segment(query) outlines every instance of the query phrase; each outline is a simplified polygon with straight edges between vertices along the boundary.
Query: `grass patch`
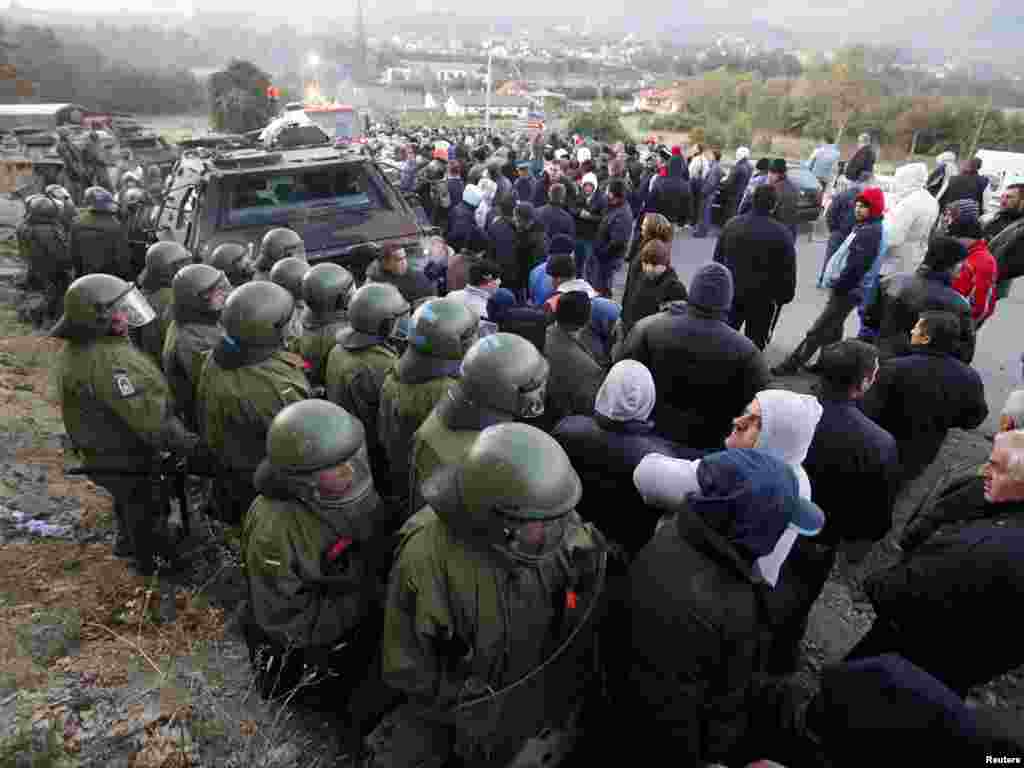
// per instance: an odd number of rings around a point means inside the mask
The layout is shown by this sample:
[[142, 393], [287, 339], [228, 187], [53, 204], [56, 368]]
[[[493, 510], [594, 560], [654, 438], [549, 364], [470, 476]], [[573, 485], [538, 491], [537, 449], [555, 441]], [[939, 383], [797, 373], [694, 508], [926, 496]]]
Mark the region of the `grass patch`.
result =
[[61, 724], [56, 719], [48, 721], [49, 727], [36, 727], [26, 718], [19, 725], [14, 735], [0, 743], [0, 768], [14, 768], [18, 766], [29, 765], [33, 768], [64, 768], [74, 765], [74, 761], [65, 751]]

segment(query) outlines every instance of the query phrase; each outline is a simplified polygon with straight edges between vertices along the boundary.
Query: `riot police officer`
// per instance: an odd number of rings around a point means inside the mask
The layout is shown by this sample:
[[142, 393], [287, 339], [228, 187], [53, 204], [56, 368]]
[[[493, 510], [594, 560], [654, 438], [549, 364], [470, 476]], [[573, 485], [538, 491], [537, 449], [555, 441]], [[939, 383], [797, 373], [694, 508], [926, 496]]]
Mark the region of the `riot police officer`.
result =
[[149, 208], [149, 203], [147, 195], [141, 188], [131, 187], [123, 190], [118, 196], [119, 200], [118, 204], [122, 225], [131, 255], [131, 261], [133, 276], [141, 272], [145, 265], [145, 257], [148, 247], [151, 243], [147, 217]]
[[117, 217], [118, 207], [109, 191], [95, 185], [85, 191], [83, 199], [84, 210], [72, 227], [70, 241], [71, 260], [77, 275], [96, 273], [114, 274], [126, 280], [134, 279], [127, 238]]
[[265, 454], [266, 434], [275, 415], [288, 405], [311, 397], [300, 357], [284, 350], [284, 329], [291, 315], [294, 303], [289, 293], [278, 285], [264, 281], [254, 281], [239, 288], [228, 297], [221, 315], [221, 323], [224, 333], [212, 352], [205, 355], [196, 392], [196, 417], [203, 439], [219, 460], [222, 471], [215, 484], [215, 504], [222, 519], [231, 524], [239, 523], [255, 496], [252, 476]]
[[[480, 431], [459, 463], [441, 469], [424, 484], [425, 506], [402, 527], [387, 597], [382, 655], [384, 681], [407, 694], [407, 702], [368, 740], [374, 768], [445, 764], [455, 754], [465, 766], [503, 766], [513, 764], [557, 764], [570, 747], [574, 720], [593, 680], [594, 617], [603, 589], [607, 547], [601, 534], [574, 512], [583, 490], [580, 479], [558, 442], [532, 425], [502, 423]], [[528, 675], [535, 676], [535, 685], [516, 685]], [[533, 761], [523, 758], [540, 748]]]
[[163, 496], [154, 497], [154, 482], [149, 475], [165, 450], [186, 458], [203, 459], [207, 455], [197, 436], [188, 430], [172, 410], [168, 383], [154, 362], [131, 343], [127, 330], [153, 322], [155, 317], [151, 306], [134, 286], [113, 275], [93, 274], [76, 279], [65, 294], [64, 313], [52, 334], [69, 340], [58, 363], [63, 421], [68, 434], [91, 476], [112, 494], [118, 528], [114, 554], [135, 557], [141, 572], [153, 572], [157, 555], [171, 559], [174, 551], [158, 520], [170, 510]]
[[255, 272], [255, 267], [249, 256], [249, 250], [247, 246], [237, 242], [225, 242], [214, 248], [210, 257], [210, 265], [223, 272], [232, 286], [236, 288], [251, 280]]
[[340, 332], [336, 345], [329, 354], [325, 376], [327, 398], [343, 407], [361, 420], [366, 430], [369, 455], [374, 476], [385, 495], [389, 495], [390, 479], [386, 456], [378, 437], [377, 420], [381, 391], [386, 375], [395, 367], [401, 351], [400, 346], [408, 337], [408, 324], [411, 307], [395, 286], [383, 283], [369, 283], [357, 290], [350, 301], [348, 314], [350, 327]]
[[[307, 666], [324, 673], [344, 667], [349, 682], [367, 668], [379, 645], [384, 569], [389, 563], [390, 546], [383, 546], [396, 526], [377, 493], [367, 459], [363, 427], [359, 421], [337, 405], [323, 400], [308, 400], [285, 407], [274, 418], [266, 435], [266, 454], [254, 476], [258, 495], [247, 514], [241, 544], [249, 584], [250, 612], [245, 622], [245, 632], [263, 696], [279, 695], [295, 685]], [[333, 700], [336, 707], [344, 710], [343, 702]], [[348, 646], [341, 652], [333, 650], [340, 644]]]
[[26, 216], [16, 231], [21, 259], [27, 264], [26, 286], [31, 290], [42, 290], [47, 298], [44, 308], [45, 313], [53, 322], [60, 316], [63, 297], [71, 281], [71, 267], [67, 237], [60, 220], [60, 211], [56, 202], [45, 195], [32, 195], [26, 202]]
[[[450, 386], [447, 397], [443, 397], [414, 435], [412, 444], [410, 489], [414, 500], [418, 497], [420, 483], [442, 467], [455, 464], [463, 458], [482, 429], [503, 422], [534, 419], [543, 415], [549, 366], [546, 360], [532, 343], [513, 333], [497, 333], [479, 340], [467, 351], [462, 364], [460, 378]], [[419, 506], [414, 501], [412, 512]]]
[[306, 308], [302, 319], [303, 331], [298, 350], [305, 362], [309, 379], [314, 388], [322, 388], [324, 384], [324, 374], [329, 354], [335, 345], [337, 335], [349, 325], [347, 312], [350, 299], [355, 289], [354, 275], [345, 268], [333, 263], [322, 263], [311, 268], [302, 279], [302, 295]]
[[177, 413], [187, 425], [195, 429], [194, 392], [199, 376], [203, 353], [212, 350], [222, 335], [218, 322], [231, 287], [224, 274], [210, 265], [194, 264], [186, 266], [177, 273], [172, 281], [173, 303], [170, 314], [172, 318], [168, 326], [162, 353], [163, 369], [173, 393]]
[[479, 319], [467, 305], [455, 299], [442, 298], [429, 300], [418, 308], [412, 317], [409, 343], [393, 371], [388, 374], [382, 387], [378, 420], [379, 439], [386, 452], [395, 495], [406, 498], [409, 492], [409, 468], [413, 436], [457, 379], [464, 355], [477, 339]]
[[74, 222], [78, 217], [78, 213], [70, 194], [65, 187], [57, 184], [51, 184], [45, 188], [44, 194], [56, 203], [60, 213], [59, 217], [66, 235], [70, 236], [71, 229]]
[[167, 329], [171, 319], [170, 311], [174, 298], [172, 283], [174, 277], [181, 269], [192, 262], [192, 257], [184, 247], [174, 241], [161, 241], [150, 246], [146, 253], [146, 266], [137, 280], [156, 316], [156, 320], [138, 331], [138, 342], [141, 348], [161, 364]]
[[270, 281], [279, 285], [287, 290], [292, 296], [294, 303], [292, 316], [285, 330], [285, 342], [286, 348], [293, 352], [298, 352], [299, 340], [302, 334], [302, 314], [305, 308], [302, 298], [302, 282], [305, 274], [310, 270], [310, 266], [304, 257], [290, 256], [279, 261], [271, 268], [269, 276]]
[[288, 228], [281, 227], [269, 230], [262, 239], [256, 264], [256, 273], [253, 279], [262, 280], [268, 280], [272, 267], [279, 261], [290, 256], [298, 257], [305, 260], [306, 254], [303, 240], [296, 232]]

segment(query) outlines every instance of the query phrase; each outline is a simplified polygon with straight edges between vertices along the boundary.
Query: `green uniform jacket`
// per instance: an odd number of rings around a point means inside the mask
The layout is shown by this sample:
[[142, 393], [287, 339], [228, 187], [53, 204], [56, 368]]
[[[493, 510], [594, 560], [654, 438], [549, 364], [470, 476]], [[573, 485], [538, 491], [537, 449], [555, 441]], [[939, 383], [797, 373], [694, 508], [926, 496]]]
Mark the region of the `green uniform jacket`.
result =
[[407, 383], [400, 380], [394, 371], [388, 374], [381, 391], [378, 425], [379, 439], [386, 452], [394, 481], [401, 490], [408, 490], [410, 481], [410, 469], [414, 435], [427, 419], [436, 405], [447, 393], [455, 378], [441, 377], [418, 383]]
[[156, 364], [125, 337], [107, 336], [84, 342], [69, 341], [62, 352], [58, 364], [62, 414], [66, 431], [88, 466], [105, 466], [136, 470], [149, 469], [159, 450], [176, 447], [168, 439], [167, 422], [173, 417], [169, 385]]
[[200, 431], [207, 445], [227, 469], [251, 475], [265, 456], [267, 431], [274, 416], [286, 406], [310, 398], [310, 391], [300, 358], [283, 350], [273, 352], [269, 358], [259, 363], [232, 368], [220, 367], [212, 353], [207, 352], [196, 392], [196, 416]]
[[472, 445], [480, 433], [480, 430], [454, 430], [447, 428], [435, 409], [414, 434], [412, 445], [412, 492], [416, 493], [420, 484], [441, 468], [459, 463], [468, 453]]
[[176, 411], [186, 424], [193, 428], [196, 423], [194, 407], [195, 390], [203, 362], [203, 354], [214, 347], [221, 337], [222, 333], [218, 325], [193, 322], [185, 323], [180, 326], [172, 319], [168, 326], [162, 354], [163, 368], [174, 397]]
[[336, 344], [336, 334], [350, 325], [346, 319], [322, 324], [311, 325], [307, 322], [304, 326], [302, 335], [298, 343], [298, 353], [303, 357], [311, 384], [315, 387], [323, 387], [325, 380], [325, 370], [329, 355]]
[[162, 365], [162, 355], [168, 327], [172, 319], [173, 292], [170, 287], [164, 287], [150, 293], [143, 293], [154, 311], [156, 318], [150, 323], [139, 329], [139, 346], [157, 362]]
[[319, 516], [309, 507], [295, 499], [279, 499], [262, 495], [257, 497], [245, 519], [243, 534], [243, 552], [255, 618], [262, 629], [284, 648], [290, 642], [301, 647], [332, 645], [355, 627], [365, 614], [364, 585], [368, 577], [364, 561], [355, 557], [329, 565], [325, 556], [342, 535], [352, 536], [352, 527], [346, 520], [330, 521]]
[[383, 345], [376, 345], [356, 350], [349, 350], [337, 344], [329, 354], [325, 379], [328, 399], [344, 408], [363, 422], [368, 442], [377, 438], [376, 424], [382, 386], [388, 373], [394, 369], [399, 357], [395, 351]]
[[30, 287], [49, 285], [56, 281], [58, 273], [67, 273], [71, 267], [67, 238], [60, 224], [56, 223], [34, 223], [20, 225], [17, 231], [19, 254], [28, 266]]
[[[573, 512], [563, 549], [538, 563], [526, 564], [512, 560], [493, 549], [473, 546], [453, 536], [448, 526], [429, 505], [408, 520], [399, 532], [400, 544], [389, 584], [382, 648], [383, 676], [386, 683], [409, 694], [417, 704], [441, 714], [451, 709], [469, 676], [498, 690], [537, 667], [564, 638], [556, 608], [566, 604], [565, 590], [576, 587], [582, 577], [579, 563], [592, 564], [604, 546], [601, 536]], [[593, 559], [581, 555], [585, 552], [593, 553]]]
[[79, 218], [72, 226], [70, 240], [70, 249], [71, 261], [78, 275], [94, 273], [105, 273], [114, 275], [130, 281], [134, 278], [128, 242], [120, 222], [116, 215], [87, 209], [82, 211]]

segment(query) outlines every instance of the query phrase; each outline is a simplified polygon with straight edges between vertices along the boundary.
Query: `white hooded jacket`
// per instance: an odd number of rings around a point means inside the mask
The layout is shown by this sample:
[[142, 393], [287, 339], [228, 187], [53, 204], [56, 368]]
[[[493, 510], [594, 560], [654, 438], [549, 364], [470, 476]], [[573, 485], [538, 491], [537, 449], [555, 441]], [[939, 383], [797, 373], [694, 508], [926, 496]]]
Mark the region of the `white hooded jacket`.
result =
[[896, 199], [890, 211], [885, 214], [884, 223], [888, 248], [879, 271], [880, 276], [901, 272], [913, 271], [923, 260], [930, 234], [939, 213], [938, 201], [924, 188], [928, 175], [925, 163], [911, 163], [896, 169], [894, 195]]

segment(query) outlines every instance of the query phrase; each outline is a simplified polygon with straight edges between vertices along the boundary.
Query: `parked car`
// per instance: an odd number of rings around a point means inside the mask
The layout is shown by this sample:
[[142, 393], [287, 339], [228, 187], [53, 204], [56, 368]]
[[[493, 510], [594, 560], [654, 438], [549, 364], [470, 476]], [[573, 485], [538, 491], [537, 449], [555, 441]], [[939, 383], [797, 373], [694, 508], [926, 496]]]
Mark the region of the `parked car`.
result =
[[[791, 161], [788, 165], [787, 176], [796, 187], [799, 194], [797, 207], [798, 221], [803, 222], [812, 222], [818, 219], [823, 209], [823, 192], [817, 178], [808, 170], [798, 163]], [[721, 202], [717, 197], [713, 205], [712, 217], [715, 224], [719, 226], [723, 225], [724, 213]], [[732, 167], [732, 163], [721, 163], [723, 170], [727, 176]]]

